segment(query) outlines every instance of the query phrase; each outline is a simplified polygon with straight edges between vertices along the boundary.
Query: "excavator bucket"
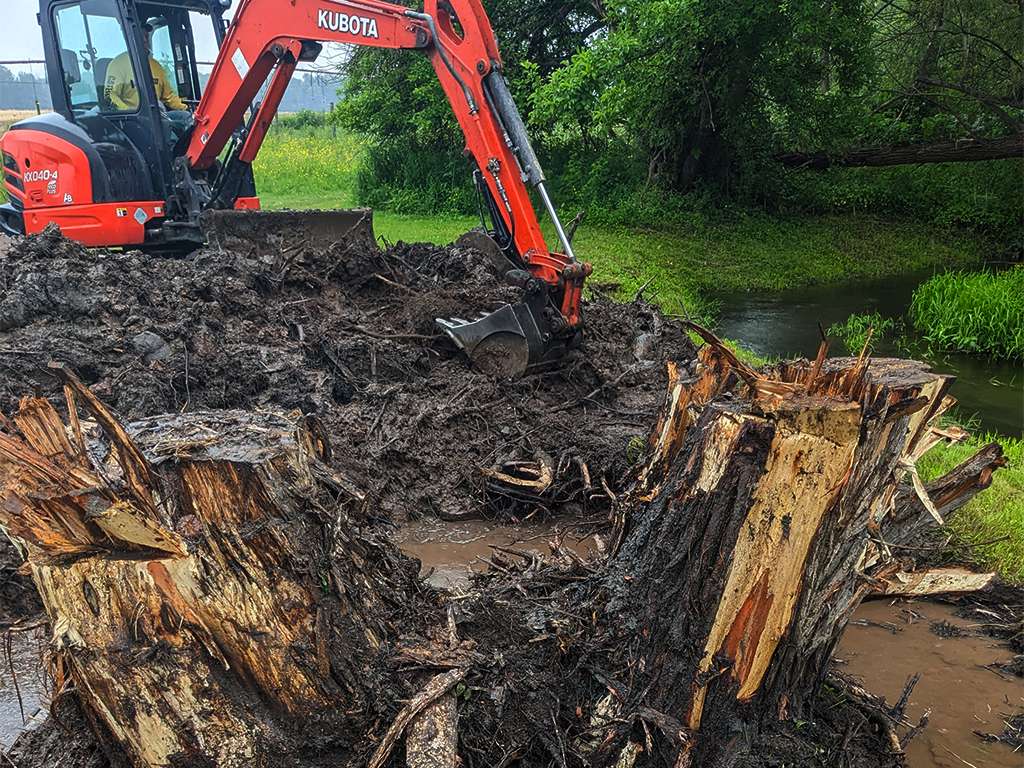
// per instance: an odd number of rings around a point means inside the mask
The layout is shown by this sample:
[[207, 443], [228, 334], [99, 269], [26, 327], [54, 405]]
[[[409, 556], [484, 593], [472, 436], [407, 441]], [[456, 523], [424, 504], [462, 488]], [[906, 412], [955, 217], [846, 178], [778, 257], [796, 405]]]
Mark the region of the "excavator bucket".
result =
[[472, 320], [457, 318], [437, 318], [436, 323], [469, 358], [474, 367], [490, 375], [507, 379], [517, 378], [525, 373], [530, 366], [543, 362], [548, 351], [532, 310], [524, 301], [516, 304], [507, 304], [492, 312], [484, 314]]
[[371, 209], [350, 209], [352, 210], [262, 211], [208, 210], [203, 213], [200, 221], [203, 234], [210, 245], [224, 244], [234, 241], [253, 241], [272, 242], [276, 239], [285, 236], [292, 242], [304, 241], [314, 248], [326, 248], [338, 242], [361, 240], [372, 246], [374, 238]]
[[491, 312], [481, 314], [469, 320], [458, 317], [436, 319], [436, 325], [466, 354], [474, 368], [498, 378], [513, 379], [522, 376], [528, 369], [542, 367], [558, 359], [565, 350], [565, 341], [552, 341], [553, 336], [544, 319], [544, 292], [531, 277], [530, 273], [511, 262], [490, 235], [482, 230], [471, 230], [455, 241], [457, 246], [474, 249], [482, 255], [490, 265], [493, 272], [502, 274], [506, 283], [524, 288], [523, 300], [514, 304], [506, 304]]

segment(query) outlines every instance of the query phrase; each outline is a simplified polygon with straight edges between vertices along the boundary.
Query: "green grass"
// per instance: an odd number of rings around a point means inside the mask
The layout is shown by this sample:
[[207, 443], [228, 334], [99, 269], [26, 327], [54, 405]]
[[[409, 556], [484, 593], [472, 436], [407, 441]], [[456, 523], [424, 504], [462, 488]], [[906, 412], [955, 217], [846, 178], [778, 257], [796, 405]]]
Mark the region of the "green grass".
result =
[[1011, 583], [1024, 584], [1024, 440], [991, 435], [978, 435], [960, 444], [936, 446], [918, 462], [918, 468], [925, 481], [938, 477], [968, 458], [985, 444], [995, 441], [1001, 442], [1009, 464], [995, 472], [991, 486], [979, 494], [960, 510], [949, 522], [954, 556], [959, 560], [965, 556], [979, 567], [998, 570], [1003, 579]]
[[847, 353], [851, 355], [859, 355], [869, 341], [876, 342], [895, 329], [896, 323], [894, 319], [882, 316], [876, 311], [871, 313], [852, 314], [842, 323], [835, 323], [828, 328], [827, 335], [838, 337], [843, 343]]
[[[868, 217], [826, 215], [800, 218], [775, 218], [758, 214], [740, 214], [683, 229], [678, 222], [666, 221], [663, 232], [582, 223], [573, 242], [578, 256], [594, 264], [593, 285], [612, 285], [617, 296], [631, 298], [642, 285], [648, 298], [654, 297], [666, 310], [706, 318], [712, 314], [714, 293], [738, 291], [772, 291], [786, 288], [884, 277], [908, 272], [966, 267], [980, 263], [989, 245], [981, 238], [941, 231], [911, 222], [884, 222]], [[257, 185], [265, 208], [319, 208], [355, 205], [355, 178], [361, 156], [357, 139], [340, 132], [335, 137], [329, 128], [294, 129], [285, 127], [272, 129], [256, 164]], [[447, 243], [477, 223], [476, 218], [460, 216], [408, 216], [375, 211], [375, 231], [387, 239]], [[550, 225], [544, 224], [545, 236], [555, 243]]]
[[306, 208], [327, 208], [352, 207], [355, 203], [352, 192], [355, 187], [355, 176], [361, 150], [358, 140], [350, 135], [323, 127], [295, 129], [287, 127], [274, 127], [267, 137], [254, 165], [259, 191], [265, 201], [273, 201], [273, 207]]
[[966, 352], [987, 354], [1010, 359], [1024, 359], [1024, 266], [1019, 266], [1000, 272], [948, 272], [934, 276], [915, 290], [910, 309], [911, 321], [928, 341], [942, 347]]

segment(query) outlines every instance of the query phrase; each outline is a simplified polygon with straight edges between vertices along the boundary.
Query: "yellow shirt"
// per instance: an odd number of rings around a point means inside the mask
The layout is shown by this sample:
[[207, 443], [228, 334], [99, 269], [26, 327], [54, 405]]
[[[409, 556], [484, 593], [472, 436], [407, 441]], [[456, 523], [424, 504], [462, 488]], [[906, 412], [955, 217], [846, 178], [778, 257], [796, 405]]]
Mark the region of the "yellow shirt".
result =
[[[108, 66], [104, 91], [105, 97], [112, 107], [119, 111], [136, 111], [139, 106], [139, 93], [134, 81], [134, 74], [129, 54], [125, 52], [112, 60]], [[156, 96], [170, 110], [186, 110], [187, 106], [170, 84], [165, 69], [152, 57], [148, 58]]]

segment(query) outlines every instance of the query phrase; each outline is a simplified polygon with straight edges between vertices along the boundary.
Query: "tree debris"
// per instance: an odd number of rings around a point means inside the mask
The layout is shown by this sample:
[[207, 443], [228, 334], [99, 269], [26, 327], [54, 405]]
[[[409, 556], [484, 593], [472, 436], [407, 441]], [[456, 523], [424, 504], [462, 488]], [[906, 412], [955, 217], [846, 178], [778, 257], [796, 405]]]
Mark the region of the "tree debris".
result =
[[[402, 743], [411, 768], [470, 766], [726, 766], [795, 720], [810, 719], [835, 644], [861, 600], [913, 566], [912, 544], [935, 521], [904, 471], [943, 406], [950, 380], [912, 361], [824, 356], [755, 370], [737, 360], [709, 331], [695, 360], [683, 326], [657, 320], [660, 360], [641, 363], [630, 352], [640, 321], [619, 329], [601, 322], [623, 311], [600, 303], [592, 314], [594, 357], [580, 356], [562, 370], [510, 385], [481, 378], [426, 336], [441, 292], [430, 288], [427, 274], [462, 270], [447, 290], [459, 291], [469, 263], [457, 252], [398, 248], [329, 260], [339, 282], [324, 282], [314, 254], [290, 252], [285, 277], [264, 289], [276, 304], [216, 317], [221, 325], [255, 323], [257, 313], [282, 321], [275, 334], [262, 324], [271, 351], [232, 350], [258, 396], [233, 394], [236, 408], [119, 416], [104, 401], [147, 409], [169, 397], [192, 408], [223, 404], [216, 387], [242, 387], [242, 381], [210, 375], [233, 341], [212, 348], [210, 330], [187, 337], [158, 328], [173, 354], [149, 362], [87, 368], [89, 387], [67, 368], [19, 369], [53, 399], [27, 395], [0, 431], [0, 525], [23, 550], [54, 632], [57, 665], [75, 688], [104, 748], [135, 766], [395, 765]], [[602, 561], [563, 557], [554, 562], [509, 548], [495, 548], [492, 565], [463, 595], [447, 596], [421, 583], [416, 563], [398, 552], [381, 521], [446, 505], [454, 515], [497, 502], [508, 515], [592, 507], [612, 517]], [[925, 488], [944, 518], [989, 481], [1003, 459], [996, 445]], [[356, 307], [338, 321], [309, 311], [334, 290]], [[902, 715], [889, 713], [883, 732], [894, 752], [901, 750]], [[188, 379], [162, 390], [157, 382], [175, 380], [181, 346], [191, 348]], [[52, 312], [45, 304], [18, 310], [22, 342], [35, 339], [24, 317]], [[233, 267], [202, 287], [214, 291], [239, 278]], [[329, 337], [332, 329], [368, 327], [374, 335]], [[641, 459], [626, 461], [626, 447], [640, 437]], [[197, 282], [182, 293], [206, 308]], [[424, 303], [379, 278], [419, 291]], [[15, 272], [31, 286], [50, 277]], [[839, 735], [845, 748], [868, 733]], [[155, 270], [117, 254], [122, 266]], [[289, 408], [301, 402], [316, 417]]]

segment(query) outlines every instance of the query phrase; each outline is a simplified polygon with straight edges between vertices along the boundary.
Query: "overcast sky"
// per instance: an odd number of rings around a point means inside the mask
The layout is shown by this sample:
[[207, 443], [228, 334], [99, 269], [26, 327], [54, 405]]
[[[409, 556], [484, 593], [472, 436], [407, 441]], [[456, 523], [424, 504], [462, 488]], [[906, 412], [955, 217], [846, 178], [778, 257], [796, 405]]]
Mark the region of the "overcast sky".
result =
[[42, 46], [39, 28], [36, 21], [38, 6], [37, 0], [14, 0], [5, 11], [5, 33], [0, 60], [27, 59], [42, 59]]
[[[43, 56], [41, 31], [36, 20], [39, 4], [38, 0], [0, 0], [4, 13], [4, 41], [0, 49], [0, 61], [27, 60], [41, 60]], [[212, 23], [208, 17], [193, 13], [193, 28], [196, 44], [198, 61], [211, 63], [216, 57], [216, 46]], [[342, 55], [343, 47], [336, 44], [327, 44], [322, 55], [314, 66], [318, 68], [329, 68], [331, 61]], [[27, 66], [9, 65], [11, 70], [29, 70], [40, 76], [44, 75], [43, 65]], [[229, 19], [233, 13], [233, 8], [224, 15]]]

